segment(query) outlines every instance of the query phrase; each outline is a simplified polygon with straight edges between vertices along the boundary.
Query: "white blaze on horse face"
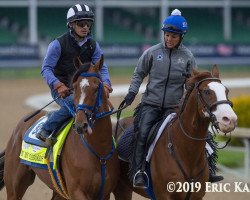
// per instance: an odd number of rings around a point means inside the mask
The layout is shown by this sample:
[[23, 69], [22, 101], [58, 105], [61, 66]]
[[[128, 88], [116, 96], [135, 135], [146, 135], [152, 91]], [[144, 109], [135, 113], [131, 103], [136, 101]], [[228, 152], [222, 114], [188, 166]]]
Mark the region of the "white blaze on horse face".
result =
[[81, 80], [80, 85], [81, 90], [81, 94], [79, 102], [79, 104], [83, 104], [84, 100], [85, 100], [86, 94], [84, 93], [84, 89], [88, 86], [90, 85], [88, 80], [84, 78], [84, 79]]
[[[212, 112], [216, 117], [216, 118], [219, 123], [219, 127], [222, 132], [226, 133], [231, 131], [234, 130], [235, 127], [237, 123], [237, 117], [235, 113], [230, 105], [226, 103], [221, 104], [217, 105], [216, 109]], [[224, 85], [220, 83], [216, 82], [212, 82], [208, 84], [208, 87], [215, 92], [217, 99], [217, 101], [220, 101], [227, 100], [226, 93], [226, 89]]]

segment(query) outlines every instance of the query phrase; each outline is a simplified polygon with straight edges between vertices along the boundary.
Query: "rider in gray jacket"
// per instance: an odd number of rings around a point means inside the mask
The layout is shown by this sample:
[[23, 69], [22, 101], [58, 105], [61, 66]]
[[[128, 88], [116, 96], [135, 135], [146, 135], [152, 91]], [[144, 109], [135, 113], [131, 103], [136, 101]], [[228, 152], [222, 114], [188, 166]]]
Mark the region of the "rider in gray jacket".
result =
[[167, 108], [171, 108], [177, 105], [179, 101], [183, 95], [184, 86], [186, 78], [183, 74], [191, 72], [192, 68], [196, 66], [195, 60], [193, 55], [181, 42], [177, 47], [173, 48], [169, 48], [165, 46], [165, 43], [159, 43], [145, 51], [139, 60], [136, 68], [132, 77], [129, 92], [137, 94], [140, 86], [144, 78], [148, 75], [148, 82], [145, 93], [142, 98], [142, 103], [153, 105], [158, 107]]
[[181, 12], [177, 9], [175, 9], [170, 16], [165, 19], [161, 30], [164, 32], [164, 42], [151, 47], [143, 53], [139, 60], [132, 77], [128, 93], [125, 98], [126, 105], [130, 105], [134, 99], [144, 78], [148, 75], [148, 81], [145, 92], [142, 97], [140, 109], [140, 116], [137, 128], [135, 149], [134, 150], [130, 173], [133, 177], [133, 183], [134, 187], [144, 188], [148, 186], [148, 177], [145, 171], [146, 145], [148, 135], [153, 125], [164, 115], [171, 113], [183, 97], [185, 82], [188, 76], [191, 72], [193, 68], [196, 68], [196, 63], [193, 55], [190, 50], [182, 44], [183, 38], [188, 29], [188, 26], [185, 18], [181, 16]]

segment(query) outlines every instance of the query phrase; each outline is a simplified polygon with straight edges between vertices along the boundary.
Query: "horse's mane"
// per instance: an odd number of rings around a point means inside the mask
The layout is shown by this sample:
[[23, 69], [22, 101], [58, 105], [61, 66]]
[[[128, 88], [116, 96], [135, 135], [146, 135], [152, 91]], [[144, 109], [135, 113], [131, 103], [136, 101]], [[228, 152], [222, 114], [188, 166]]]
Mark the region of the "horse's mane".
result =
[[187, 102], [184, 102], [188, 99], [186, 98], [187, 94], [189, 96], [193, 89], [196, 83], [203, 79], [207, 78], [211, 78], [212, 76], [212, 74], [210, 72], [206, 71], [204, 72], [200, 72], [196, 74], [191, 76], [191, 77], [187, 79], [186, 84], [186, 91], [184, 96], [183, 94], [183, 96], [175, 110], [176, 113], [179, 114], [180, 114], [182, 106]]
[[75, 73], [73, 77], [72, 82], [73, 83], [76, 81], [80, 74], [88, 71], [91, 65], [91, 63], [89, 62], [87, 63], [85, 63], [79, 67], [77, 71]]
[[187, 85], [194, 84], [199, 81], [206, 78], [211, 78], [212, 76], [212, 74], [210, 72], [206, 71], [202, 72], [198, 72], [198, 74], [193, 75], [188, 79], [187, 80]]

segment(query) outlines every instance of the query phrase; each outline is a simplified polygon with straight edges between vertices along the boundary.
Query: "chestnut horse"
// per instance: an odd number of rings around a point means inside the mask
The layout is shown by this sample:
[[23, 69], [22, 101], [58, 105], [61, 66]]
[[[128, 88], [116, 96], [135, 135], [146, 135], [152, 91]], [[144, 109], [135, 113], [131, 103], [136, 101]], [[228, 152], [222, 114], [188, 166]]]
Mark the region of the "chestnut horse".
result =
[[[228, 89], [220, 81], [218, 67], [214, 65], [211, 72], [200, 72], [193, 70], [191, 77], [187, 79], [186, 87], [187, 91], [182, 103], [179, 108], [176, 118], [165, 128], [154, 149], [150, 162], [150, 170], [153, 190], [155, 197], [150, 197], [142, 190], [134, 188], [129, 180], [128, 175], [129, 166], [128, 162], [120, 160], [120, 177], [114, 193], [116, 200], [132, 200], [132, 190], [145, 197], [160, 200], [167, 200], [202, 199], [205, 194], [205, 184], [208, 180], [208, 175], [209, 171], [207, 161], [205, 150], [205, 145], [208, 138], [208, 129], [210, 122], [217, 129], [225, 133], [230, 132], [234, 130], [237, 122], [237, 117], [232, 108], [232, 103], [228, 99]], [[120, 126], [118, 130], [118, 140], [120, 139], [124, 129], [131, 126], [133, 122], [133, 118], [125, 118], [119, 122]], [[178, 186], [180, 190], [177, 193]]]
[[[110, 198], [110, 194], [116, 185], [119, 174], [119, 165], [118, 158], [112, 136], [112, 126], [110, 116], [110, 108], [108, 102], [99, 73], [103, 62], [103, 57], [95, 64], [89, 63], [83, 65], [79, 59], [75, 59], [75, 64], [77, 71], [73, 79], [74, 102], [76, 109], [74, 124], [74, 128], [71, 127], [62, 150], [60, 164], [61, 172], [66, 190], [67, 196], [61, 197], [57, 192], [52, 182], [49, 174], [47, 170], [32, 167], [20, 163], [19, 157], [24, 134], [44, 113], [36, 116], [27, 122], [22, 119], [15, 129], [9, 141], [5, 150], [4, 169], [4, 180], [1, 176], [1, 186], [3, 187], [2, 181], [3, 179], [7, 192], [7, 200], [15, 200], [22, 199], [28, 187], [33, 184], [36, 175], [53, 191], [53, 195], [52, 199], [96, 200], [98, 199], [107, 200]], [[1, 167], [3, 170], [3, 160], [1, 159]], [[0, 155], [3, 157], [4, 153]]]

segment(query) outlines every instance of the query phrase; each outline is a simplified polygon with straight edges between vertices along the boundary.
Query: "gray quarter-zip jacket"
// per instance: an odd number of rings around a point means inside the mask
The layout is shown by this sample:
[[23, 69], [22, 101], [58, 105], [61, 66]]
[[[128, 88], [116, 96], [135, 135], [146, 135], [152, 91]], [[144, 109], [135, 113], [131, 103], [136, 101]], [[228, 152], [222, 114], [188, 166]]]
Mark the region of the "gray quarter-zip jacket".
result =
[[192, 69], [196, 67], [196, 63], [193, 55], [190, 50], [186, 48], [183, 44], [180, 44], [178, 48], [170, 49], [166, 48], [164, 43], [160, 43], [153, 46], [146, 50], [141, 57], [140, 57], [132, 77], [131, 79], [131, 83], [129, 88], [129, 92], [133, 92], [137, 94], [140, 86], [146, 76], [149, 76], [147, 86], [142, 98], [142, 103], [146, 103], [152, 105], [158, 106], [164, 108], [171, 108], [178, 104], [183, 95], [186, 78], [182, 73], [190, 72], [191, 74]]

